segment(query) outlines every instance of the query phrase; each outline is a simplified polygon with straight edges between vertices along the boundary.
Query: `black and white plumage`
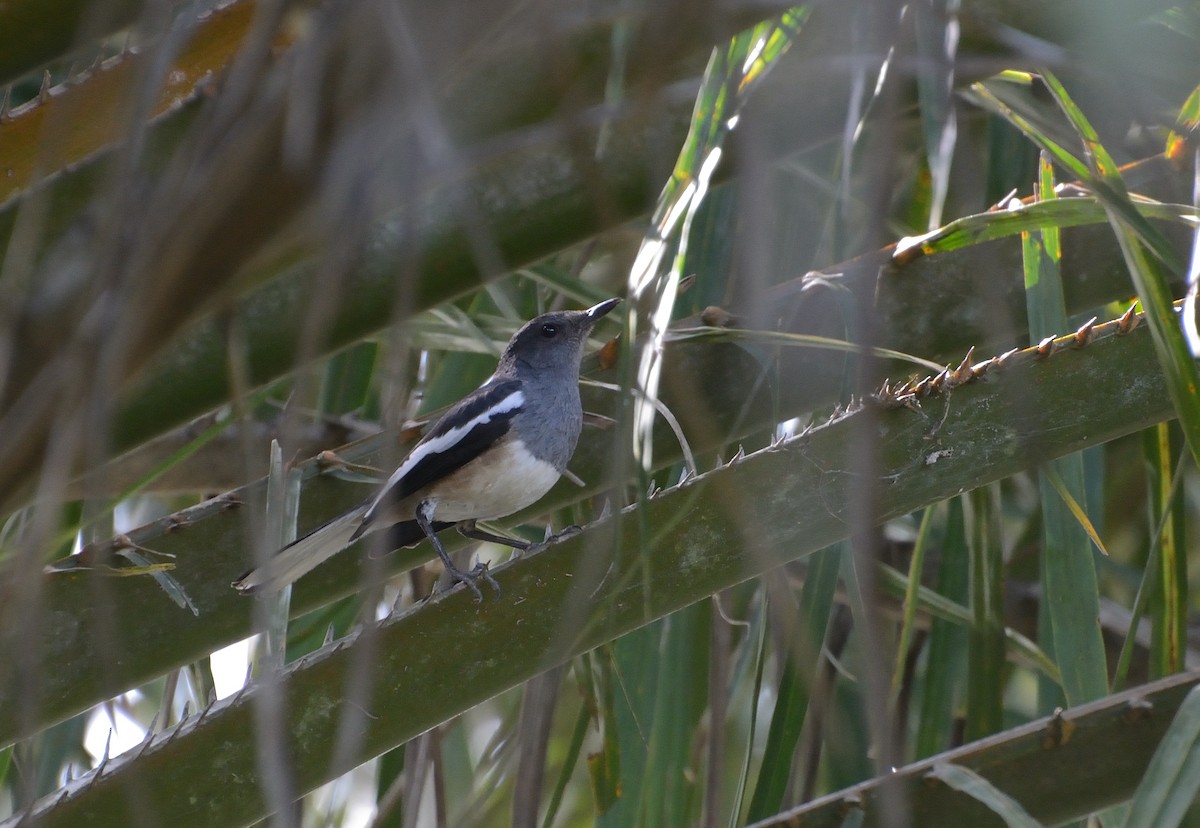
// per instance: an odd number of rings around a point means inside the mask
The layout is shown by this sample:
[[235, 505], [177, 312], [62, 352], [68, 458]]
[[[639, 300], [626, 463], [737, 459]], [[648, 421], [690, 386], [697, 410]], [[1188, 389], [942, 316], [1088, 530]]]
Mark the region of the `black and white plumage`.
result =
[[578, 386], [579, 368], [585, 341], [594, 324], [621, 300], [611, 299], [586, 310], [546, 313], [528, 322], [511, 338], [491, 378], [445, 413], [408, 454], [376, 496], [284, 548], [266, 564], [243, 575], [232, 585], [241, 592], [277, 589], [291, 583], [361, 537], [388, 528], [389, 549], [412, 545], [428, 537], [450, 574], [482, 597], [475, 580], [482, 577], [495, 588], [495, 582], [481, 563], [468, 573], [455, 568], [435, 533], [453, 524], [467, 536], [523, 548], [527, 544], [478, 530], [474, 522], [504, 517], [535, 503], [557, 482], [574, 452], [583, 422]]

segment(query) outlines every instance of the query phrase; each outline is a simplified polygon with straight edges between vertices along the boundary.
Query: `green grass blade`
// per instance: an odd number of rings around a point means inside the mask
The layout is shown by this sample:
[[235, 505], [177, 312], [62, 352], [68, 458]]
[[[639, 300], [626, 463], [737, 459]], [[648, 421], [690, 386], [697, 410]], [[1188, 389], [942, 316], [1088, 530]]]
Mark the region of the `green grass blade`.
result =
[[1047, 130], [1006, 103], [984, 83], [973, 84], [972, 90], [977, 100], [1006, 119], [1046, 153], [1072, 177], [1085, 184], [1110, 212], [1114, 211], [1129, 223], [1159, 257], [1174, 269], [1180, 268], [1178, 257], [1161, 232], [1137, 213], [1115, 163], [1096, 137], [1095, 132], [1052, 74], [1046, 72], [1041, 79], [1082, 142], [1086, 161], [1078, 158], [1059, 141], [1051, 137]]
[[622, 728], [618, 716], [618, 695], [614, 649], [615, 645], [606, 645], [597, 650], [594, 659], [598, 675], [599, 687], [595, 697], [598, 717], [602, 728], [602, 744], [600, 750], [588, 756], [588, 766], [597, 824], [601, 824], [622, 800], [623, 788], [621, 783], [622, 763]]
[[966, 730], [965, 739], [972, 740], [997, 732], [1003, 728], [1003, 694], [1005, 682], [1005, 650], [1003, 604], [1003, 551], [1001, 545], [995, 486], [985, 486], [968, 494], [971, 507], [970, 534], [970, 562], [971, 606], [973, 618], [970, 634], [971, 643], [968, 661]]
[[897, 643], [895, 663], [893, 669], [891, 688], [891, 702], [894, 707], [903, 683], [908, 652], [912, 642], [922, 576], [935, 510], [933, 506], [925, 510], [921, 520], [910, 563], [907, 584], [902, 609], [902, 621]]
[[581, 752], [592, 720], [592, 715], [586, 704], [580, 706], [566, 748], [566, 755], [541, 822], [542, 828], [551, 828], [556, 819]]
[[1081, 140], [1084, 155], [1090, 174], [1085, 180], [1096, 193], [1107, 209], [1118, 214], [1136, 233], [1145, 245], [1155, 252], [1156, 256], [1174, 270], [1180, 269], [1181, 265], [1173, 247], [1159, 229], [1150, 224], [1135, 208], [1118, 166], [1101, 142], [1098, 134], [1079, 107], [1073, 101], [1062, 84], [1053, 73], [1046, 71], [1042, 76], [1043, 82]]
[[1050, 138], [1029, 119], [1012, 108], [991, 90], [984, 81], [972, 84], [971, 91], [979, 102], [990, 108], [1022, 132], [1073, 176], [1081, 181], [1090, 178], [1087, 166], [1058, 142]]
[[[1131, 622], [1120, 651], [1113, 681], [1114, 690], [1125, 686], [1135, 644], [1138, 621], [1146, 613], [1156, 586], [1160, 563], [1161, 545], [1159, 541], [1165, 530], [1166, 523], [1172, 514], [1158, 510], [1154, 513], [1159, 515], [1157, 523], [1148, 540], [1149, 550], [1141, 579], [1130, 613]], [[1184, 478], [1185, 457], [1181, 456], [1170, 479], [1169, 497], [1176, 498]], [[1142, 431], [1143, 455], [1148, 458], [1157, 457], [1157, 436], [1154, 429]], [[1150, 466], [1151, 474], [1155, 473], [1152, 460]], [[1156, 485], [1150, 481], [1151, 490]]]
[[1083, 147], [1088, 166], [1094, 175], [1109, 181], [1124, 191], [1117, 165], [1100, 141], [1098, 134], [1079, 108], [1070, 98], [1065, 88], [1053, 73], [1046, 71], [1042, 73], [1042, 81], [1050, 91], [1059, 106], [1083, 141]]
[[[1052, 224], [1039, 229], [1038, 233], [1023, 231], [1021, 235], [1023, 268], [1030, 342], [1035, 343], [1045, 337], [1063, 333], [1067, 328], [1065, 304], [1060, 277], [1061, 246], [1058, 226]], [[1040, 159], [1036, 201], [1042, 205], [1055, 205], [1066, 203], [1055, 196], [1052, 168], [1044, 152]]]
[[[756, 740], [758, 727], [758, 705], [752, 702], [750, 712], [742, 763], [728, 822], [729, 828], [738, 828], [747, 822], [741, 816], [746, 805], [745, 798], [749, 783], [751, 768], [754, 758], [754, 744]], [[761, 606], [751, 620], [751, 626], [745, 637], [746, 656], [753, 659], [754, 667], [754, 680], [751, 698], [757, 701], [761, 693], [764, 668], [766, 660], [766, 624], [765, 613]]]
[[657, 667], [657, 654], [663, 634], [664, 621], [659, 621], [618, 640], [613, 645], [613, 668], [610, 680], [614, 687], [616, 732], [619, 740], [620, 768], [619, 783], [615, 790], [617, 798], [612, 807], [597, 820], [597, 825], [606, 828], [613, 826], [632, 826], [641, 824], [642, 805], [647, 781], [645, 773], [647, 765], [656, 691]]
[[781, 676], [758, 777], [746, 821], [755, 822], [776, 813], [782, 805], [784, 792], [792, 776], [792, 759], [804, 725], [809, 705], [810, 691], [819, 666], [840, 568], [841, 547], [833, 547], [814, 554], [809, 561], [807, 573], [801, 594], [795, 628]]
[[[778, 331], [702, 327], [698, 328], [673, 328], [664, 339], [669, 342], [703, 339], [765, 345], [803, 347], [842, 352], [850, 354], [863, 354], [863, 348], [860, 344], [842, 339], [812, 334], [800, 334]], [[942, 371], [946, 366], [913, 355], [887, 348], [874, 347], [869, 350], [874, 357], [905, 362], [936, 372]]]
[[[1075, 196], [1070, 198], [1058, 198], [1042, 201], [1013, 201], [1005, 208], [961, 217], [922, 235], [902, 239], [896, 244], [894, 258], [905, 260], [919, 254], [928, 255], [951, 251], [994, 240], [1034, 231], [1101, 224], [1110, 220], [1104, 202], [1093, 196]], [[1200, 212], [1192, 205], [1152, 201], [1136, 196], [1130, 196], [1130, 203], [1139, 216], [1148, 219], [1177, 222], [1195, 228], [1200, 220]]]
[[694, 786], [687, 783], [691, 765], [694, 730], [698, 727], [707, 703], [706, 680], [708, 674], [710, 602], [699, 602], [666, 618], [657, 661], [656, 695], [653, 713], [648, 726], [649, 748], [644, 776], [654, 782], [645, 787], [643, 814], [647, 825], [681, 825], [693, 823], [699, 810]]
[[1147, 320], [1151, 328], [1160, 364], [1166, 377], [1169, 392], [1193, 459], [1200, 465], [1200, 377], [1173, 306], [1173, 298], [1161, 267], [1119, 219], [1113, 220], [1119, 244], [1134, 281]]
[[1005, 824], [1011, 828], [1042, 828], [1041, 824], [1036, 820], [1014, 799], [996, 787], [986, 779], [974, 771], [962, 766], [942, 762], [935, 765], [927, 777], [939, 780], [956, 790], [969, 795], [985, 805], [1004, 820]]
[[1172, 427], [1166, 422], [1146, 431], [1146, 447], [1151, 519], [1162, 528], [1151, 541], [1156, 554], [1149, 557], [1158, 567], [1146, 575], [1155, 583], [1150, 608], [1153, 625], [1151, 661], [1151, 677], [1162, 677], [1185, 669], [1187, 634], [1188, 585], [1186, 548], [1184, 542], [1184, 516], [1178, 490], [1173, 481], [1173, 470], [1177, 463], [1178, 446], [1172, 446]]
[[1183, 162], [1188, 152], [1188, 133], [1195, 131], [1200, 125], [1200, 86], [1196, 86], [1190, 93], [1181, 108], [1177, 118], [1177, 127], [1169, 133], [1166, 143], [1165, 150], [1166, 156], [1176, 162]]
[[[963, 597], [963, 603], [953, 600], [922, 584], [917, 591], [918, 608], [935, 619], [967, 628], [973, 623], [974, 617], [969, 606], [969, 597]], [[1004, 634], [1008, 656], [1018, 663], [1038, 671], [1056, 683], [1060, 682], [1060, 673], [1056, 664], [1035, 644], [1022, 634], [1006, 627]], [[887, 565], [880, 564], [877, 570], [880, 587], [898, 598], [903, 598], [907, 591], [909, 580], [906, 575]], [[964, 545], [961, 560], [968, 561], [970, 556]]]
[[322, 379], [321, 396], [321, 411], [331, 414], [344, 414], [363, 410], [367, 403], [378, 352], [378, 343], [371, 341], [356, 344], [333, 355], [328, 361]]
[[[1160, 363], [1166, 375], [1171, 396], [1193, 457], [1200, 465], [1200, 376], [1173, 306], [1173, 296], [1163, 266], [1181, 274], [1183, 265], [1164, 235], [1134, 208], [1118, 169], [1100, 142], [1094, 129], [1054, 75], [1046, 72], [1044, 79], [1046, 85], [1082, 140], [1089, 165], [1079, 176], [1095, 193], [1104, 205], [1152, 331]], [[1045, 146], [1045, 136], [1031, 135], [1034, 140]]]
[[943, 1], [913, 7], [917, 52], [923, 64], [931, 68], [917, 73], [917, 91], [920, 107], [925, 159], [930, 176], [930, 194], [927, 226], [931, 228], [942, 223], [942, 215], [951, 178], [951, 166], [957, 138], [957, 121], [955, 113], [955, 57], [958, 45], [957, 3]]
[[1189, 692], [1153, 757], [1137, 789], [1124, 828], [1169, 828], [1180, 824], [1200, 789], [1200, 688], [1194, 688]]
[[[1083, 506], [1087, 501], [1082, 454], [1074, 454], [1054, 462], [1038, 473], [1043, 518], [1041, 575], [1044, 615], [1049, 621], [1049, 630], [1039, 630], [1044, 648], [1053, 654], [1061, 672], [1063, 693], [1070, 704], [1078, 704], [1104, 695], [1107, 691], [1106, 664], [1102, 638], [1094, 620], [1099, 614], [1098, 586], [1090, 541], [1104, 548]], [[1060, 276], [1061, 247], [1057, 227], [1021, 235], [1030, 339], [1034, 342], [1069, 328]], [[1053, 171], [1048, 157], [1042, 156], [1036, 197], [1043, 201], [1055, 201]], [[1042, 699], [1043, 708], [1055, 702], [1047, 696]]]
[[[935, 616], [930, 629], [926, 657], [928, 665], [936, 665], [936, 669], [926, 668], [921, 689], [918, 725], [914, 740], [913, 758], [918, 759], [938, 753], [951, 747], [955, 730], [954, 723], [962, 706], [968, 653], [967, 625]], [[939, 594], [965, 607], [969, 599], [969, 552], [967, 544], [963, 500], [961, 495], [948, 501], [947, 515], [937, 548], [942, 549], [942, 559], [938, 571], [936, 587]]]
[[[645, 332], [636, 360], [636, 383], [647, 399], [658, 397], [663, 339], [672, 316], [689, 251], [692, 225], [705, 198], [723, 150], [724, 141], [737, 124], [739, 114], [751, 90], [788, 49], [810, 13], [806, 7], [800, 7], [737, 35], [726, 48], [713, 50], [694, 108], [689, 132], [670, 179], [659, 198], [648, 231], [638, 251], [628, 277], [629, 294], [642, 307], [642, 314], [627, 316], [626, 332], [630, 341]], [[653, 454], [652, 428], [653, 406], [639, 401], [632, 410], [634, 454], [646, 467]], [[664, 270], [663, 262], [673, 255], [669, 269]]]
[[[1095, 620], [1099, 615], [1098, 591], [1091, 539], [1051, 485], [1047, 482], [1040, 487], [1043, 516], [1042, 589], [1052, 635], [1052, 647], [1043, 642], [1043, 649], [1050, 650], [1062, 674], [1062, 688], [1068, 703], [1075, 705], [1101, 697], [1108, 692], [1104, 643]], [[1066, 486], [1081, 495], [1084, 487], [1082, 457], [1077, 454], [1054, 462], [1053, 467]]]
[[1047, 466], [1043, 471], [1047, 481], [1059, 496], [1063, 504], [1099, 551], [1106, 556], [1109, 554], [1097, 530], [1081, 505], [1076, 495], [1069, 490], [1065, 482], [1054, 466]]

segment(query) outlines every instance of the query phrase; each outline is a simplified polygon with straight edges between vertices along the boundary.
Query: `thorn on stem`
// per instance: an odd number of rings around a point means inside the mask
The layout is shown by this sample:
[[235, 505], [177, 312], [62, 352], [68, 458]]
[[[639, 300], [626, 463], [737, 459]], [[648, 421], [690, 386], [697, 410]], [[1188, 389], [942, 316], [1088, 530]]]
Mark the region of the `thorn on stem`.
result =
[[971, 346], [963, 359], [957, 368], [955, 368], [949, 378], [955, 386], [964, 384], [974, 378], [971, 361], [976, 346]]
[[1020, 348], [1013, 348], [996, 357], [996, 368], [1002, 368], [1012, 359], [1012, 357], [1020, 352]]
[[1082, 348], [1090, 343], [1094, 335], [1094, 327], [1098, 317], [1094, 316], [1075, 331], [1070, 347], [1077, 349]]
[[1117, 335], [1122, 336], [1131, 332], [1137, 328], [1142, 318], [1136, 314], [1135, 309], [1138, 303], [1134, 302], [1128, 309], [1117, 321]]

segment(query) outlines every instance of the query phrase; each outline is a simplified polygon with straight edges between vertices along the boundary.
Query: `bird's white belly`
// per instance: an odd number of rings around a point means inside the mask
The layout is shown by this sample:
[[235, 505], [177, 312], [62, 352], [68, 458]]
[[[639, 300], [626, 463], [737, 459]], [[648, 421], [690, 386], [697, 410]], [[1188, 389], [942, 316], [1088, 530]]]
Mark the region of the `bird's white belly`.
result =
[[434, 520], [451, 522], [470, 519], [487, 520], [502, 517], [530, 506], [544, 495], [558, 480], [560, 473], [550, 464], [535, 457], [518, 440], [502, 444], [432, 486], [425, 497], [435, 501]]

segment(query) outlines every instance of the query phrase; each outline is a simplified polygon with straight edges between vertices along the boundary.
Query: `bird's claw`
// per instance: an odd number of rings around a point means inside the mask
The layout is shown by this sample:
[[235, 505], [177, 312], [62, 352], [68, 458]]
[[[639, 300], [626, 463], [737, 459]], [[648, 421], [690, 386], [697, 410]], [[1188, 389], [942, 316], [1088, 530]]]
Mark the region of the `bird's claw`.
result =
[[489, 585], [498, 597], [501, 593], [500, 586], [490, 572], [487, 563], [479, 561], [470, 572], [465, 572], [456, 568], [448, 571], [454, 583], [464, 583], [475, 596], [475, 603], [482, 603], [483, 596], [477, 582], [481, 579]]
[[544, 539], [532, 548], [540, 549], [550, 545], [580, 534], [583, 530], [579, 525], [572, 524], [565, 527], [556, 533], [552, 533], [548, 531]]
[[482, 577], [489, 585], [495, 593], [498, 599], [501, 592], [500, 586], [488, 569], [488, 564], [485, 562], [478, 562], [471, 573], [476, 577]]

